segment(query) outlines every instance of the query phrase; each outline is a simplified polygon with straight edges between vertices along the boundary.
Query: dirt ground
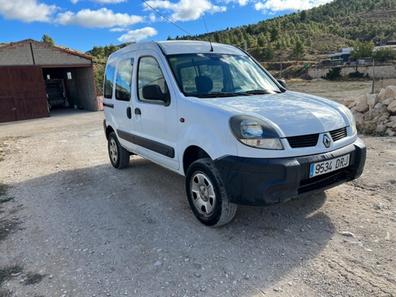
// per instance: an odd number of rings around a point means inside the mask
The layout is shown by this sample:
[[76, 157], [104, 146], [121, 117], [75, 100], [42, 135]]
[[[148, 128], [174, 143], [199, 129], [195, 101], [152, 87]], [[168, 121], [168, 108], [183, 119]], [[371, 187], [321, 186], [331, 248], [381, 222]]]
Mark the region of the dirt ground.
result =
[[396, 296], [396, 138], [363, 137], [369, 149], [366, 170], [360, 179], [329, 190], [324, 194], [308, 195], [285, 204], [263, 208], [240, 207], [234, 222], [224, 228], [214, 229], [204, 227], [192, 215], [185, 196], [183, 178], [152, 163], [137, 157], [133, 158], [128, 169], [119, 171], [112, 168], [108, 160], [105, 139], [102, 129], [102, 113], [74, 112], [61, 114], [48, 118], [0, 125], [0, 296], [58, 297], [63, 296], [206, 296]]

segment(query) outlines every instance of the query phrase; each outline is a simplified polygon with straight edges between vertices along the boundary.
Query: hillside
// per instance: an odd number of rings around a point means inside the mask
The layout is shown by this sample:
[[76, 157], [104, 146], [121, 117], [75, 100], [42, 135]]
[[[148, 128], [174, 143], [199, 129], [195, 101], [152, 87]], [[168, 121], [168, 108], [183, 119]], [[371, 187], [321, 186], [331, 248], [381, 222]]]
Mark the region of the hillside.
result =
[[195, 36], [180, 36], [175, 39], [190, 39], [209, 40], [236, 45], [243, 48], [247, 48], [253, 55], [261, 61], [276, 61], [288, 59], [299, 60], [305, 59], [310, 60], [316, 60], [318, 55], [339, 49], [341, 47], [351, 46], [355, 40], [373, 41], [379, 43], [396, 39], [396, 0], [336, 0], [333, 2], [308, 10], [264, 21], [258, 23]]

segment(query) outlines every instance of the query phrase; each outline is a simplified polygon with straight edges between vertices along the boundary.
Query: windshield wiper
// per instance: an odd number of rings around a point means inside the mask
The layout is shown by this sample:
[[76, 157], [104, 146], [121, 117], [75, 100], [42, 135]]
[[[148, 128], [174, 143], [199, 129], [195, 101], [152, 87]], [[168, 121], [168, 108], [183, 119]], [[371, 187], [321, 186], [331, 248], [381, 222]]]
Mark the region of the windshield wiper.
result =
[[201, 98], [208, 98], [225, 97], [229, 97], [242, 96], [246, 96], [250, 95], [245, 93], [231, 92], [211, 92], [213, 93], [203, 94], [191, 94], [191, 96], [195, 96]]
[[259, 89], [255, 90], [250, 90], [238, 93], [240, 94], [255, 95], [268, 94], [272, 94], [276, 91], [269, 90]]

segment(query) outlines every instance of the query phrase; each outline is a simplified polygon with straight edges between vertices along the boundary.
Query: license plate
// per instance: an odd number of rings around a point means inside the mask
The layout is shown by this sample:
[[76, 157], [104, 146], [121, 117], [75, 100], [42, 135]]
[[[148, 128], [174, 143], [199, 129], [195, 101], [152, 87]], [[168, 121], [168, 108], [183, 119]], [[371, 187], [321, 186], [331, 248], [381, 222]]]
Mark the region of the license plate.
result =
[[350, 154], [342, 156], [332, 159], [328, 160], [310, 164], [310, 173], [309, 177], [311, 178], [320, 175], [335, 171], [336, 170], [349, 166], [350, 158]]

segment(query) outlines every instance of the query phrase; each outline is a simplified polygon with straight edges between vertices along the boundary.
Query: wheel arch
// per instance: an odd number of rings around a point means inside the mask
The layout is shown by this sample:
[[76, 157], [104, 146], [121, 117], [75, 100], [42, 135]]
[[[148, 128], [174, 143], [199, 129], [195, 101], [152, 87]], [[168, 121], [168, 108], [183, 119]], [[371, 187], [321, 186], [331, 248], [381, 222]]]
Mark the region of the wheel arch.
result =
[[113, 126], [108, 125], [105, 130], [106, 138], [107, 140], [108, 138], [108, 137], [111, 132], [115, 132], [115, 130], [111, 127]]
[[189, 145], [184, 151], [183, 156], [182, 163], [184, 174], [186, 174], [188, 167], [195, 161], [201, 158], [211, 158], [209, 154], [203, 149], [199, 146], [195, 145]]

